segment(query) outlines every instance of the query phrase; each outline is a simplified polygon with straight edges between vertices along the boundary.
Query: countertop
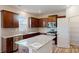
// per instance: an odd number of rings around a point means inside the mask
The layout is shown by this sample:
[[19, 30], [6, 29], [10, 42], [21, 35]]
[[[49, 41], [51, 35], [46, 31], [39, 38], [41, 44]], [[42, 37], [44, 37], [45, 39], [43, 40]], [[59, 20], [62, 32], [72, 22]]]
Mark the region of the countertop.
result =
[[28, 32], [26, 33], [20, 33], [8, 35], [2, 35], [1, 37], [5, 39], [6, 38], [15, 37], [16, 36], [20, 36], [28, 34], [39, 33], [37, 32]]
[[38, 49], [42, 47], [50, 41], [55, 38], [55, 36], [43, 35], [40, 35], [26, 39], [15, 42], [16, 44], [30, 48], [38, 50], [36, 49]]

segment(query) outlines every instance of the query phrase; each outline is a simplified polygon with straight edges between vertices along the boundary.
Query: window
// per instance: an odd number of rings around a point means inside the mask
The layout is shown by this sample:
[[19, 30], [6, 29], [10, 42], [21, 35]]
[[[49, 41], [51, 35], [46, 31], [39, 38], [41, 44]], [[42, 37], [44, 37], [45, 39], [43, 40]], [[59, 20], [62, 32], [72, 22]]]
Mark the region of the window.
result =
[[28, 26], [28, 19], [23, 16], [18, 16], [19, 20], [19, 30], [23, 32], [24, 31], [25, 31]]

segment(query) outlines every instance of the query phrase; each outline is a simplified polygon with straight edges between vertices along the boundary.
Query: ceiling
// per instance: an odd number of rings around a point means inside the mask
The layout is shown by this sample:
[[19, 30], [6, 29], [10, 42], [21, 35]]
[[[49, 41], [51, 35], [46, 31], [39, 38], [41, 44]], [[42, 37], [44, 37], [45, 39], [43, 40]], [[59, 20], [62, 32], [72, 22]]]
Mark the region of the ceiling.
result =
[[31, 14], [38, 15], [42, 15], [49, 14], [61, 11], [61, 10], [65, 10], [66, 9], [66, 5], [17, 5], [16, 7], [23, 10], [24, 11], [25, 11]]

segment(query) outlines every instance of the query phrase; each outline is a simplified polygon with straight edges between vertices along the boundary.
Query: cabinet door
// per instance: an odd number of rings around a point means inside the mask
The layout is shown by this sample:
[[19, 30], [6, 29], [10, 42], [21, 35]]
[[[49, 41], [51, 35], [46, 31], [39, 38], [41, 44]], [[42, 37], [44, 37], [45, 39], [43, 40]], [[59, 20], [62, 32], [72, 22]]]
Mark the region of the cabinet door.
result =
[[41, 18], [39, 24], [40, 22], [41, 27], [47, 27], [48, 18]]
[[32, 37], [39, 35], [41, 34], [38, 32], [39, 33], [35, 33], [23, 35], [23, 39], [26, 39]]
[[13, 26], [14, 28], [18, 28], [19, 26], [18, 15], [16, 14], [14, 14], [13, 19]]
[[48, 17], [48, 22], [56, 22], [57, 18], [57, 15], [52, 15]]
[[32, 37], [32, 35], [28, 34], [27, 35], [23, 35], [23, 39], [26, 39]]
[[45, 25], [43, 26], [47, 27], [48, 25], [48, 18], [45, 18], [44, 23], [45, 21]]
[[39, 19], [35, 19], [35, 27], [39, 27], [40, 26], [39, 21]]
[[7, 38], [6, 43], [6, 52], [9, 53], [13, 51], [13, 38], [11, 37], [12, 38]]
[[33, 27], [35, 26], [35, 21], [32, 17], [31, 20], [31, 25], [30, 23], [31, 27]]
[[35, 18], [31, 18], [31, 27], [38, 27], [39, 25], [39, 23], [38, 19]]
[[43, 27], [43, 19], [39, 19], [39, 27]]
[[13, 24], [13, 14], [10, 12], [2, 10], [4, 11], [1, 12], [2, 20], [2, 27], [5, 28], [12, 28]]
[[15, 28], [19, 27], [19, 24], [17, 16], [19, 16], [17, 14], [9, 11], [3, 10], [1, 11], [2, 21], [2, 27], [5, 28]]

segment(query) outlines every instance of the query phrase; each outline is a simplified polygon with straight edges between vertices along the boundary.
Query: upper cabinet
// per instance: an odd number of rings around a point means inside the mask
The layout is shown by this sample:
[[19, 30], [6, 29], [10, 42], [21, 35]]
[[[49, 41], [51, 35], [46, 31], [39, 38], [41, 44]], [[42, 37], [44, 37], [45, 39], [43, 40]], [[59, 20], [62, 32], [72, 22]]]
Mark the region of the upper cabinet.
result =
[[57, 15], [52, 15], [48, 16], [48, 22], [56, 22], [57, 20]]
[[29, 26], [32, 27], [39, 27], [39, 19], [38, 18], [30, 17], [29, 22]]
[[29, 20], [29, 27], [47, 27], [48, 19], [49, 18], [41, 18], [37, 19], [39, 18], [30, 17]]
[[19, 21], [18, 16], [19, 15], [15, 14], [13, 16], [13, 26], [14, 28], [18, 28], [19, 26]]
[[40, 24], [39, 22], [40, 26], [41, 27], [47, 27], [48, 19], [49, 18], [40, 18]]
[[17, 16], [19, 16], [17, 14], [9, 11], [3, 10], [1, 11], [2, 23], [2, 28], [15, 28], [19, 27], [19, 24]]

